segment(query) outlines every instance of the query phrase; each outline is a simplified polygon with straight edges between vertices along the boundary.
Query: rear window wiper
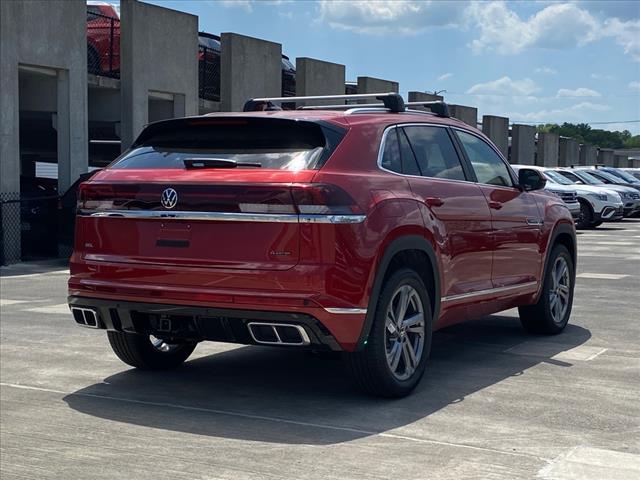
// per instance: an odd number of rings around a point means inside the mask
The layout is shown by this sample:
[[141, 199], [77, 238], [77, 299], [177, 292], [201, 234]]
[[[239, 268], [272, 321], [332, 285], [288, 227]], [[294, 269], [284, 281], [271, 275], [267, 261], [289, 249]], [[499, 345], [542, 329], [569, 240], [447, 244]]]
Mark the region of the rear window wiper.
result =
[[228, 168], [247, 167], [260, 168], [262, 164], [255, 162], [239, 162], [231, 159], [215, 158], [185, 158], [183, 161], [185, 168], [190, 169], [222, 168]]

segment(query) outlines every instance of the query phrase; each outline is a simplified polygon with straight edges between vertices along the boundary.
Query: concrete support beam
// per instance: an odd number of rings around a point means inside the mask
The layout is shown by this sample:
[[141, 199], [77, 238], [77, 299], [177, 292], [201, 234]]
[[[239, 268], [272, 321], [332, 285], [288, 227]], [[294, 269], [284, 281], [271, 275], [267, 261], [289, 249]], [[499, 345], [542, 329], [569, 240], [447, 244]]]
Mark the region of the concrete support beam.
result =
[[[358, 94], [371, 93], [380, 93], [399, 92], [399, 82], [370, 77], [366, 77], [362, 76], [357, 78], [358, 90]], [[365, 100], [364, 103], [369, 103], [369, 100]]]
[[577, 141], [571, 138], [560, 137], [559, 142], [559, 155], [558, 162], [559, 166], [568, 167], [572, 165], [577, 165], [579, 160], [579, 145]]
[[547, 132], [538, 132], [537, 148], [536, 165], [548, 167], [558, 167], [559, 145], [559, 138], [558, 134]]
[[408, 91], [408, 102], [420, 102], [439, 101], [443, 101], [444, 97], [440, 95], [436, 95], [423, 92], [413, 91]]
[[602, 148], [598, 150], [597, 159], [597, 163], [602, 164], [608, 166], [613, 166], [614, 162], [614, 149], [604, 149]]
[[536, 127], [528, 125], [512, 125], [512, 133], [511, 154], [509, 160], [511, 164], [534, 165], [535, 163], [536, 149], [535, 139], [536, 131]]
[[628, 168], [629, 164], [629, 160], [627, 155], [621, 155], [618, 154], [614, 155], [614, 165], [612, 166], [619, 168]]
[[597, 160], [597, 147], [591, 145], [585, 144], [581, 144], [579, 152], [579, 164], [586, 166], [592, 166], [596, 164]]
[[250, 98], [269, 97], [281, 97], [282, 81], [281, 65], [282, 57], [282, 48], [280, 44], [234, 33], [221, 33], [221, 111], [242, 111], [245, 102]]
[[449, 106], [451, 116], [461, 121], [474, 128], [478, 128], [477, 116], [478, 118], [477, 108], [467, 106], [451, 104]]
[[[161, 92], [171, 96], [176, 103], [173, 108], [173, 115], [196, 115], [198, 111], [198, 65], [197, 55], [191, 55], [187, 52], [198, 52], [198, 18], [192, 15], [132, 0], [122, 0], [120, 5], [121, 11], [121, 75], [122, 107], [121, 146], [123, 150], [128, 148], [149, 120], [149, 97], [151, 92]], [[171, 35], [167, 34], [167, 25], [171, 26]]]
[[[306, 57], [296, 58], [296, 96], [303, 96], [328, 95], [343, 95], [345, 90], [345, 66], [340, 64], [315, 59]], [[306, 102], [306, 105], [339, 104], [339, 101], [332, 100], [323, 102], [322, 101]]]
[[59, 190], [63, 192], [87, 167], [87, 91], [86, 2], [79, 0], [27, 1], [0, 1], [0, 189], [2, 232], [0, 257], [3, 263], [12, 263], [21, 259], [20, 238], [20, 168], [19, 113], [21, 104], [19, 73], [21, 69], [29, 69], [31, 75], [48, 75], [55, 80], [55, 99], [49, 99], [55, 106], [55, 126], [57, 131], [59, 183]]
[[485, 135], [487, 135], [507, 159], [508, 156], [508, 148], [509, 122], [508, 118], [496, 116], [484, 115], [482, 122], [482, 130]]

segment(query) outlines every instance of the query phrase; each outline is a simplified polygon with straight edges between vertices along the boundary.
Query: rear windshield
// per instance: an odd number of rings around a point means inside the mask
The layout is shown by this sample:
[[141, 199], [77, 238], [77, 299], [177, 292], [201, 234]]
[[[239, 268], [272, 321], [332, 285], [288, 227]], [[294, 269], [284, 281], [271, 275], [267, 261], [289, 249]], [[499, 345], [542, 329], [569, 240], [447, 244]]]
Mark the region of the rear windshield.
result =
[[338, 127], [314, 122], [258, 118], [206, 119], [178, 119], [151, 125], [141, 134], [130, 150], [109, 167], [116, 169], [182, 169], [196, 165], [206, 168], [257, 168], [289, 170], [318, 169], [324, 164], [344, 135], [344, 131]]

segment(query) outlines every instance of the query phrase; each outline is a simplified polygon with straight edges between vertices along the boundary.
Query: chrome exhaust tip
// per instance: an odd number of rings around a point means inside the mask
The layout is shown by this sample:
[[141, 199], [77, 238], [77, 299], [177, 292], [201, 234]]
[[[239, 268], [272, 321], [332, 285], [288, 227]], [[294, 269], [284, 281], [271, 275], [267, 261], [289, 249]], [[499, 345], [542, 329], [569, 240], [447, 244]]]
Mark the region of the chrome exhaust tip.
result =
[[90, 328], [100, 329], [100, 324], [97, 311], [91, 308], [83, 307], [78, 307], [72, 306], [71, 309], [72, 314], [77, 324], [83, 326]]
[[306, 331], [302, 326], [293, 324], [254, 322], [250, 322], [247, 326], [250, 334], [254, 341], [259, 344], [293, 346], [305, 346], [311, 343], [308, 335]]

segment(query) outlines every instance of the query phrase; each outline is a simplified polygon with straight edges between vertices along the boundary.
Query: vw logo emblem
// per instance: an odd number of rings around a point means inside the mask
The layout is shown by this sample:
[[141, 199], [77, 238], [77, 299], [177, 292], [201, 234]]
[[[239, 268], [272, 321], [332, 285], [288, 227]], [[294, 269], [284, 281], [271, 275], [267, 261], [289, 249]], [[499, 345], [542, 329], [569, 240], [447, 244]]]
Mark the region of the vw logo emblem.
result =
[[178, 199], [178, 195], [176, 191], [172, 188], [167, 188], [162, 192], [161, 197], [161, 203], [164, 208], [169, 209], [174, 208], [177, 203]]

